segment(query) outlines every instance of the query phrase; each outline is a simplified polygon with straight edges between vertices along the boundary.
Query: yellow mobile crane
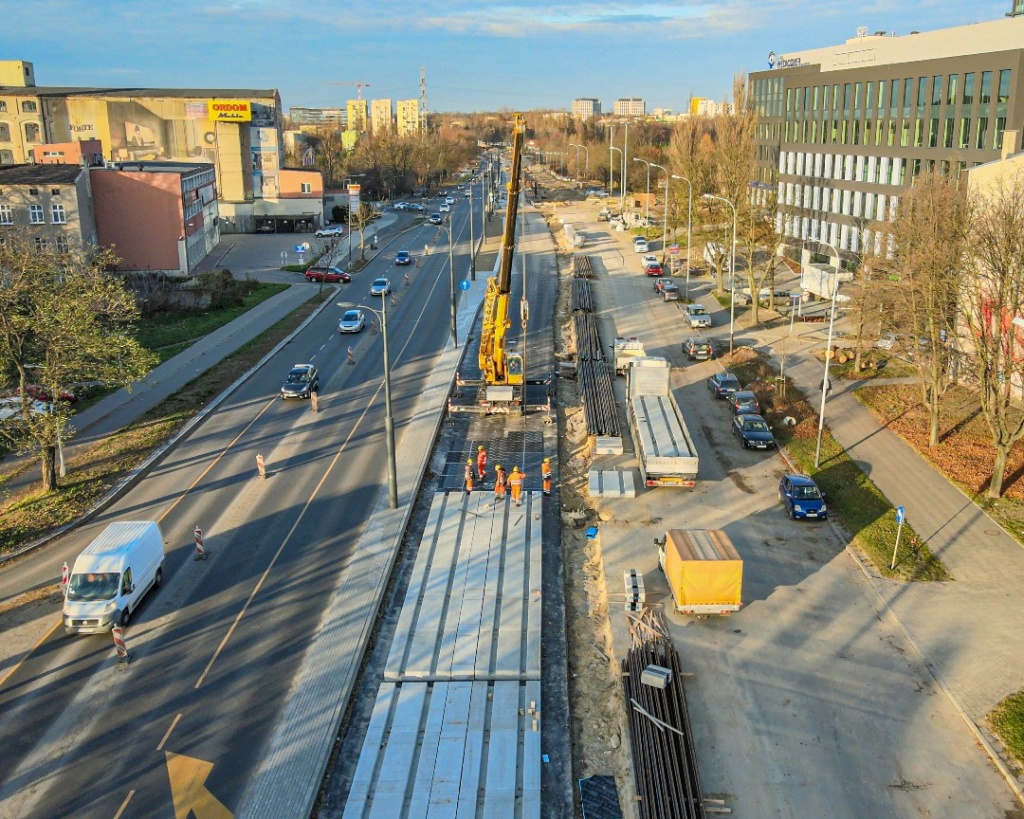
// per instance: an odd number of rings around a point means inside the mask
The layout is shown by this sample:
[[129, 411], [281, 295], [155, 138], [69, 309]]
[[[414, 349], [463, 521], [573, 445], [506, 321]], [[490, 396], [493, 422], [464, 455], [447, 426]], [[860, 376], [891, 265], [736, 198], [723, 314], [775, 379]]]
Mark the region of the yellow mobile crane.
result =
[[[457, 380], [459, 386], [475, 384], [480, 388], [475, 405], [458, 404], [449, 400], [449, 412], [521, 413], [525, 410], [523, 392], [525, 380], [523, 353], [506, 350], [507, 333], [511, 323], [509, 319], [509, 303], [511, 292], [511, 278], [521, 181], [521, 170], [525, 125], [521, 114], [516, 114], [514, 119], [511, 162], [507, 191], [507, 202], [498, 273], [494, 278], [489, 279], [485, 295], [478, 363], [483, 376], [480, 382]], [[521, 323], [525, 330], [528, 308], [524, 295], [521, 307]]]

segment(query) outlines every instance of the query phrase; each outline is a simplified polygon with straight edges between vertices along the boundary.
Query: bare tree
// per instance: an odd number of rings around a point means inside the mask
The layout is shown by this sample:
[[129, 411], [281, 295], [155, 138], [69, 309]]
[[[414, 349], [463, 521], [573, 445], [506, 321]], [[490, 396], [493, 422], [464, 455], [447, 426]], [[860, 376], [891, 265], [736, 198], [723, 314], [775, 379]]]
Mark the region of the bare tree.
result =
[[965, 186], [936, 172], [919, 178], [914, 186], [901, 197], [892, 229], [894, 245], [894, 271], [899, 277], [899, 287], [895, 290], [900, 329], [905, 335], [904, 349], [917, 365], [921, 380], [922, 401], [929, 415], [929, 447], [939, 444], [939, 414], [941, 400], [950, 383], [944, 347], [944, 340], [954, 332], [970, 227], [970, 207]]
[[971, 236], [972, 270], [962, 280], [962, 310], [968, 329], [977, 376], [981, 409], [990, 429], [995, 450], [992, 476], [986, 494], [991, 498], [1001, 497], [1007, 459], [1011, 447], [1024, 437], [1024, 413], [1021, 406], [1024, 389], [1024, 329], [1018, 323], [1024, 315], [1024, 175], [1003, 178], [977, 195], [977, 209]]
[[0, 435], [15, 451], [36, 453], [40, 460], [43, 491], [57, 489], [56, 455], [58, 446], [71, 435], [67, 424], [73, 414], [70, 402], [60, 399], [83, 381], [96, 381], [128, 387], [156, 364], [155, 357], [140, 346], [133, 336], [131, 322], [139, 315], [135, 300], [119, 279], [106, 272], [118, 261], [112, 253], [80, 247], [67, 252], [53, 250], [50, 244], [35, 246], [35, 237], [22, 230], [9, 229], [0, 242], [0, 268], [3, 272], [3, 285], [0, 289], [0, 371], [9, 377], [19, 396], [12, 414], [0, 419]]

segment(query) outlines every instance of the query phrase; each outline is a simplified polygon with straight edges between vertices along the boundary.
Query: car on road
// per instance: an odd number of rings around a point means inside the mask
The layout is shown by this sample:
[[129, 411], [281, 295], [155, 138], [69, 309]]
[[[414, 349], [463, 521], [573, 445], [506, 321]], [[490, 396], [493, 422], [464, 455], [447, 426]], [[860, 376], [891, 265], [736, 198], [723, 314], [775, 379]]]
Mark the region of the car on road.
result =
[[713, 346], [709, 341], [699, 337], [689, 337], [683, 343], [683, 350], [686, 354], [689, 360], [707, 360], [713, 357], [714, 353]]
[[750, 390], [739, 390], [728, 395], [727, 399], [733, 410], [734, 414], [752, 414], [756, 415], [761, 413], [761, 408], [756, 394]]
[[335, 266], [311, 266], [305, 270], [304, 276], [307, 280], [313, 282], [326, 282], [330, 283], [343, 282], [347, 283], [351, 281], [351, 275], [345, 271]]
[[737, 414], [733, 420], [733, 431], [739, 437], [744, 448], [765, 449], [771, 449], [775, 447], [776, 443], [770, 428], [762, 416], [755, 414]]
[[708, 378], [707, 383], [709, 389], [713, 394], [716, 399], [726, 398], [732, 393], [738, 392], [741, 388], [738, 378], [730, 372], [726, 371], [722, 371], [714, 374]]
[[821, 491], [812, 478], [801, 474], [784, 474], [779, 485], [779, 498], [791, 519], [814, 519], [823, 520], [827, 519], [827, 507], [825, 501], [825, 493]]
[[449, 203], [443, 203], [439, 205], [439, 212], [444, 213], [450, 212], [451, 208]]
[[686, 317], [689, 325], [692, 329], [711, 327], [711, 318], [702, 305], [696, 303], [692, 303], [685, 306]]
[[633, 247], [635, 252], [644, 253], [648, 253], [649, 247], [647, 240], [641, 236], [637, 236], [633, 238]]
[[659, 277], [663, 275], [663, 269], [659, 263], [645, 265], [644, 271], [646, 276], [653, 277]]
[[445, 200], [445, 204], [450, 205], [448, 206], [455, 204], [455, 201], [454, 197], [449, 195], [450, 196], [446, 196]]
[[345, 231], [344, 226], [338, 225], [334, 225], [332, 226], [326, 226], [316, 230], [314, 235], [319, 238], [327, 237], [340, 236], [344, 235]]
[[[665, 282], [660, 291], [661, 296], [664, 302], [681, 300], [682, 295], [678, 286], [671, 282]], [[665, 281], [660, 279], [657, 281]]]
[[311, 393], [317, 390], [319, 385], [319, 375], [316, 366], [311, 364], [296, 364], [289, 372], [280, 390], [282, 399], [293, 398], [309, 398]]
[[391, 288], [389, 280], [386, 278], [382, 277], [374, 280], [370, 289], [370, 295], [377, 296], [388, 296], [391, 292]]
[[358, 309], [350, 309], [345, 312], [339, 321], [338, 329], [340, 333], [359, 333], [365, 328], [365, 318], [363, 312]]
[[660, 265], [660, 260], [657, 254], [647, 253], [642, 256], [641, 260], [641, 264], [644, 269], [649, 265]]
[[666, 286], [672, 282], [669, 279], [660, 277], [655, 279], [653, 286], [655, 292], [661, 294]]
[[409, 208], [409, 204], [405, 202], [397, 202], [393, 204], [393, 210], [400, 211], [404, 211]]
[[432, 213], [428, 220], [430, 224], [435, 225], [441, 225], [443, 221], [442, 216], [438, 213]]
[[425, 205], [418, 203], [409, 203], [406, 209], [424, 213], [425, 209]]
[[396, 254], [395, 261], [395, 266], [404, 266], [412, 264], [412, 259], [410, 251], [405, 250], [401, 250]]

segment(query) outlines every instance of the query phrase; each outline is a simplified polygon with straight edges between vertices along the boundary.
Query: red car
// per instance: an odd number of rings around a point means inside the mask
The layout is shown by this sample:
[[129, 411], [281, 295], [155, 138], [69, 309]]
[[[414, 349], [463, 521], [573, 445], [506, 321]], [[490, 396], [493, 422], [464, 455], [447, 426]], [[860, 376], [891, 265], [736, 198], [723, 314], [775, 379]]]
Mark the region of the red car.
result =
[[329, 266], [310, 266], [305, 272], [305, 278], [311, 282], [326, 282], [331, 283], [342, 282], [347, 283], [351, 282], [351, 275], [337, 267]]
[[649, 264], [645, 269], [645, 275], [653, 277], [659, 277], [663, 275], [663, 270], [660, 264]]

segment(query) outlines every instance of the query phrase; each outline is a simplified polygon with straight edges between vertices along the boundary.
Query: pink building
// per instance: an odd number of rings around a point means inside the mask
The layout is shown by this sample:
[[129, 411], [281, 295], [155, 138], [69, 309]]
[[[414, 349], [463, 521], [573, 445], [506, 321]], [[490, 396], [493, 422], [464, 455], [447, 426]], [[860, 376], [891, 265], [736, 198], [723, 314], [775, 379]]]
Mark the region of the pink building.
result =
[[121, 260], [118, 269], [125, 272], [157, 272], [173, 276], [188, 277], [204, 257], [217, 245], [220, 237], [215, 170], [213, 165], [172, 162], [139, 162], [114, 163], [89, 169], [99, 245], [112, 247]]

